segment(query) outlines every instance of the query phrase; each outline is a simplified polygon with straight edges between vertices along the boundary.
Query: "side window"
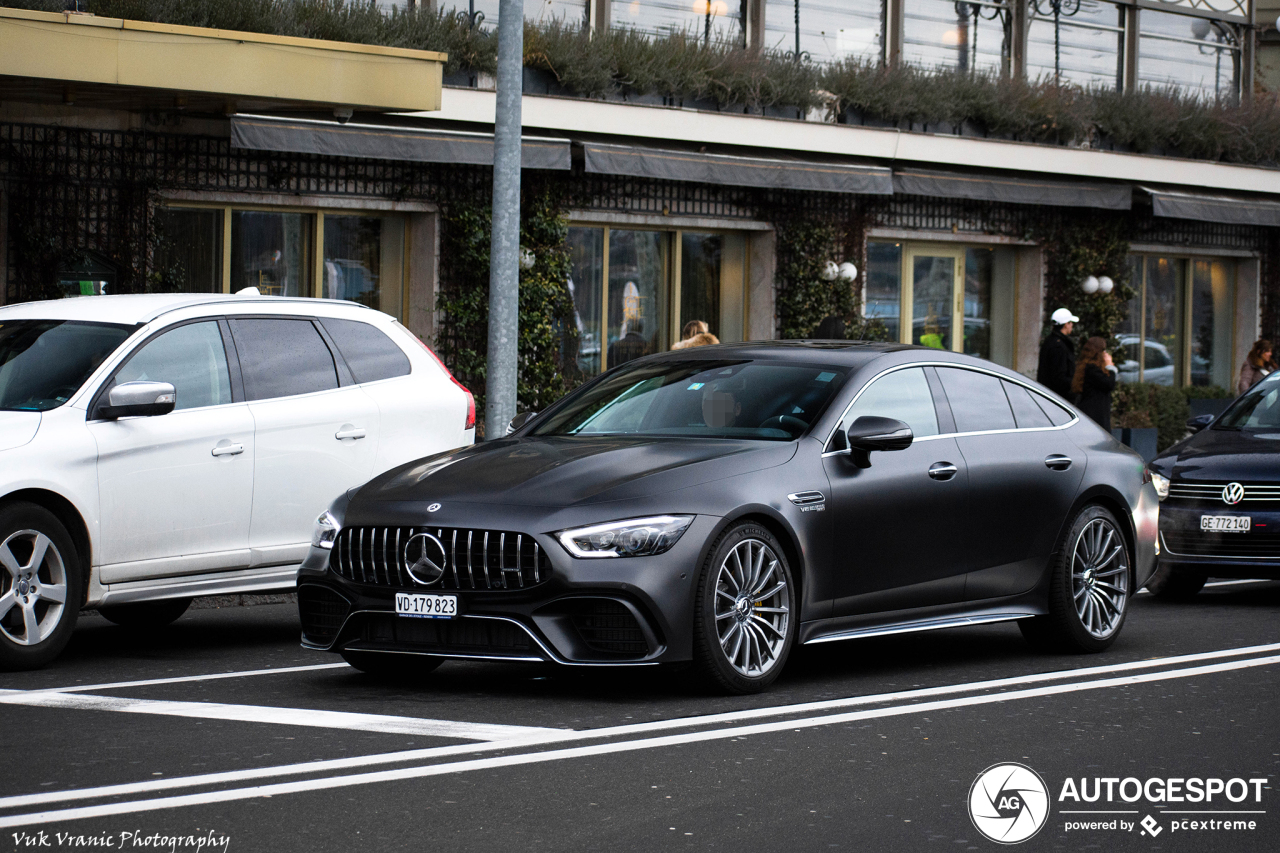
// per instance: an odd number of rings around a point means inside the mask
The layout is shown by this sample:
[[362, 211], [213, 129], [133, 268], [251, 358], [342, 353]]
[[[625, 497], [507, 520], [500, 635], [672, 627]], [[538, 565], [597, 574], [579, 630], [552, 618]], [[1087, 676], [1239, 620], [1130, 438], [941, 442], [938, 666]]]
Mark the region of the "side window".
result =
[[176, 392], [176, 409], [190, 409], [232, 403], [227, 361], [223, 340], [216, 321], [187, 324], [163, 333], [143, 345], [115, 374], [116, 384], [138, 380], [162, 381], [172, 384]]
[[298, 395], [337, 388], [339, 384], [334, 359], [326, 343], [309, 319], [261, 319], [251, 318], [230, 320], [240, 362], [247, 399], [251, 401]]
[[1030, 392], [1024, 387], [1008, 381], [1003, 381], [1004, 389], [1007, 395], [1017, 423], [1018, 428], [1040, 428], [1051, 427], [1053, 423], [1032, 397]]
[[938, 367], [937, 372], [947, 396], [959, 433], [1011, 429], [1016, 426], [1010, 405], [1002, 387], [1002, 381], [996, 376], [958, 368]]
[[400, 348], [381, 331], [368, 323], [343, 319], [321, 318], [320, 322], [340, 351], [357, 383], [365, 383], [409, 374], [411, 370], [409, 359]]
[[841, 425], [841, 429], [846, 429], [856, 419], [863, 416], [877, 416], [893, 418], [905, 422], [910, 426], [916, 438], [939, 434], [937, 414], [928, 383], [922, 368], [908, 368], [890, 373], [876, 380], [863, 391], [849, 411]]
[[1063, 426], [1075, 418], [1075, 414], [1049, 398], [1038, 393], [1032, 393], [1032, 398], [1039, 406], [1054, 426]]

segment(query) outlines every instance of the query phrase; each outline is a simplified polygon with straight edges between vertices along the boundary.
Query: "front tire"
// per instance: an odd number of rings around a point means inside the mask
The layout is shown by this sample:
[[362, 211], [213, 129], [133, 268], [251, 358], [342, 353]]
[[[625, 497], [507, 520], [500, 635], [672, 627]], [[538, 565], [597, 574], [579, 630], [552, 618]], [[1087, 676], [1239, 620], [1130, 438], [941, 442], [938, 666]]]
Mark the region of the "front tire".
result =
[[694, 613], [694, 658], [698, 672], [728, 693], [747, 694], [763, 691], [779, 676], [794, 643], [797, 628], [795, 583], [779, 542], [769, 531], [754, 523], [741, 523], [730, 528], [719, 539], [701, 571]]
[[1084, 507], [1074, 518], [1060, 547], [1051, 559], [1051, 576], [1047, 614], [1018, 622], [1024, 636], [1033, 646], [1045, 651], [1073, 653], [1094, 653], [1103, 651], [1113, 643], [1125, 621], [1131, 581], [1128, 547], [1119, 524], [1111, 513], [1100, 505]]
[[103, 617], [117, 625], [131, 629], [152, 629], [164, 627], [175, 621], [184, 614], [192, 602], [192, 598], [175, 598], [102, 607], [98, 611]]
[[74, 628], [83, 596], [83, 582], [78, 553], [64, 525], [49, 511], [35, 504], [17, 503], [0, 509], [0, 669], [8, 671], [36, 669], [52, 661], [65, 647]]

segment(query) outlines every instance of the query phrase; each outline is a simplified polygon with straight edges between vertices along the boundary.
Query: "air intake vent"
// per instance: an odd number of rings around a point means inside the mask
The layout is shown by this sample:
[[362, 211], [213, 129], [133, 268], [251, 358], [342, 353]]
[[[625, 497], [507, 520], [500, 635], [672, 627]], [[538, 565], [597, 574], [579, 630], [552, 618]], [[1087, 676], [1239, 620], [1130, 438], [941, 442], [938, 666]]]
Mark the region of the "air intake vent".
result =
[[298, 593], [299, 613], [303, 634], [307, 641], [317, 645], [328, 645], [335, 639], [345, 620], [350, 607], [349, 603], [338, 594], [327, 588], [310, 584], [300, 585]]
[[571, 619], [583, 642], [593, 651], [616, 655], [643, 656], [649, 652], [649, 646], [635, 617], [629, 609], [620, 602], [608, 599], [585, 599], [573, 603]]

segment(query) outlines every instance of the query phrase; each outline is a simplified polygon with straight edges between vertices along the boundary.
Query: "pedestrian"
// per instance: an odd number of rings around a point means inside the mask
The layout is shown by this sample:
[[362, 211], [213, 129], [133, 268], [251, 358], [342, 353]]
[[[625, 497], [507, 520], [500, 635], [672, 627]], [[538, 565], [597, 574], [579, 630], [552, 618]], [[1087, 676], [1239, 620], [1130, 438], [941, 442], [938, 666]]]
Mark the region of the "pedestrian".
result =
[[637, 358], [649, 354], [649, 340], [645, 337], [643, 320], [636, 318], [624, 322], [621, 330], [622, 336], [617, 340], [610, 344], [607, 350], [607, 363], [610, 368]]
[[1070, 336], [1079, 319], [1065, 307], [1055, 310], [1051, 316], [1051, 321], [1054, 327], [1041, 346], [1036, 380], [1066, 400], [1070, 400], [1072, 396], [1072, 387], [1076, 368], [1074, 354], [1075, 348]]
[[1095, 336], [1088, 339], [1081, 351], [1070, 389], [1076, 395], [1077, 407], [1106, 430], [1111, 429], [1111, 397], [1117, 381], [1118, 371], [1102, 337]]
[[1254, 344], [1241, 368], [1239, 380], [1237, 386], [1237, 393], [1242, 394], [1270, 373], [1273, 369], [1271, 361], [1272, 357], [1272, 343], [1265, 339], [1260, 339]]
[[672, 350], [679, 350], [687, 348], [717, 344], [720, 340], [710, 333], [708, 324], [701, 320], [692, 320], [686, 323], [682, 331], [682, 339], [672, 346]]

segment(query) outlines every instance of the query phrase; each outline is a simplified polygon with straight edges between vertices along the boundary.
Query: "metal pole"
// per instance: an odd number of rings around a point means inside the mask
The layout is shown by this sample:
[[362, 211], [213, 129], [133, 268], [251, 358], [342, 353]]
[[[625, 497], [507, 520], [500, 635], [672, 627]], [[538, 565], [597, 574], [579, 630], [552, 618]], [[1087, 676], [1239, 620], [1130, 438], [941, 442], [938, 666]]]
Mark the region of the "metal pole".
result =
[[499, 9], [490, 281], [485, 427], [487, 439], [501, 438], [516, 413], [520, 220], [522, 59], [523, 43], [523, 0], [500, 0]]

